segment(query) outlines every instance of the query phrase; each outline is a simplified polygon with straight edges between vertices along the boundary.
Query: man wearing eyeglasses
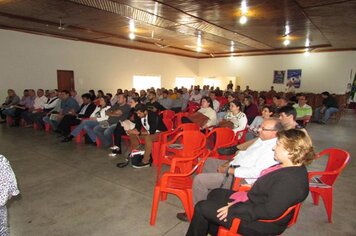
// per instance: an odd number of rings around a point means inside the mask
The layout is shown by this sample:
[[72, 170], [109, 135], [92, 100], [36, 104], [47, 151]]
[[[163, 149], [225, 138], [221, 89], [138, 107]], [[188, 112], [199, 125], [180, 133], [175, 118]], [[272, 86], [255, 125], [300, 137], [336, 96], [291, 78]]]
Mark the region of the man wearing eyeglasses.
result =
[[143, 104], [139, 104], [134, 108], [138, 118], [135, 121], [135, 129], [128, 131], [129, 137], [130, 135], [131, 148], [136, 150], [139, 145], [140, 138], [144, 138], [145, 144], [144, 156], [141, 162], [132, 166], [135, 168], [141, 168], [148, 167], [152, 164], [150, 159], [152, 151], [152, 144], [157, 138], [159, 132], [164, 131], [168, 131], [160, 116], [156, 113], [148, 110], [147, 106]]
[[[283, 129], [280, 121], [275, 118], [269, 118], [264, 120], [259, 129], [259, 137], [244, 151], [239, 151], [232, 161], [228, 161], [228, 162], [214, 158], [208, 158], [204, 165], [203, 172], [195, 177], [193, 183], [193, 201], [194, 205], [200, 201], [206, 199], [209, 192], [214, 189], [219, 187], [230, 188], [232, 180], [235, 177], [241, 178], [241, 182], [251, 184], [258, 178], [262, 170], [263, 170], [278, 163], [274, 159], [273, 147], [275, 146], [277, 138], [276, 136], [278, 131]], [[187, 221], [188, 220], [185, 213], [178, 213], [177, 218], [183, 221]]]

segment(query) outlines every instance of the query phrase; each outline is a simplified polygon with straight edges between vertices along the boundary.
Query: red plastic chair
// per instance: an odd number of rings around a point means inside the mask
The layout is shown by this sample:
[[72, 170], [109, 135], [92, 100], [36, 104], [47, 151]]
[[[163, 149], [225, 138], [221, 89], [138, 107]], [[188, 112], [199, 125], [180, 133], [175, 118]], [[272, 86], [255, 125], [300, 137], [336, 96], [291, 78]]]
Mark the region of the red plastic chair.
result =
[[[288, 225], [288, 227], [290, 227], [296, 223], [299, 213], [301, 207], [301, 203], [300, 203], [288, 208], [281, 216], [276, 219], [270, 220], [258, 220], [262, 222], [267, 222], [269, 223], [278, 221], [282, 219], [294, 210], [293, 215], [293, 216], [289, 222]], [[227, 229], [221, 226], [219, 227], [218, 236], [241, 236], [241, 235], [237, 233], [240, 223], [241, 220], [238, 218], [234, 218], [232, 225], [230, 229]]]
[[200, 109], [200, 104], [193, 102], [188, 102], [187, 112], [190, 114], [194, 113]]
[[[160, 175], [161, 169], [163, 164], [167, 165], [171, 165], [173, 158], [182, 158], [191, 156], [196, 154], [205, 149], [206, 144], [206, 140], [205, 135], [198, 130], [186, 130], [188, 131], [183, 131], [174, 136], [173, 139], [165, 143], [161, 144], [159, 157], [158, 159], [157, 178], [158, 180]], [[171, 147], [174, 145], [180, 146], [179, 148]]]
[[341, 171], [344, 169], [350, 158], [349, 153], [341, 149], [334, 148], [326, 149], [319, 153], [318, 157], [328, 155], [329, 157], [326, 167], [324, 171], [309, 172], [310, 186], [310, 191], [313, 199], [314, 205], [319, 205], [319, 197], [321, 196], [323, 200], [324, 204], [328, 217], [328, 221], [332, 224], [332, 213], [333, 191], [333, 185]]
[[238, 131], [235, 133], [235, 136], [234, 143], [232, 144], [236, 145], [244, 143], [246, 140], [246, 135], [248, 130], [246, 127], [244, 130]]
[[174, 118], [175, 114], [175, 112], [171, 110], [165, 110], [163, 111], [162, 111], [158, 114], [162, 115], [162, 119], [168, 119], [172, 120]]
[[175, 113], [174, 120], [174, 127], [176, 128], [183, 123], [181, 121], [182, 119], [182, 117], [187, 116], [190, 114], [187, 112], [180, 112], [176, 114]]
[[217, 153], [218, 148], [232, 146], [234, 142], [235, 136], [235, 135], [234, 131], [230, 128], [224, 127], [225, 128], [221, 127], [219, 128], [215, 128], [208, 133], [206, 134], [207, 144], [212, 143], [213, 145], [211, 150], [211, 155], [214, 157], [219, 157], [218, 151]]
[[[189, 220], [192, 218], [194, 209], [193, 206], [192, 195], [193, 173], [201, 173], [204, 164], [210, 152], [206, 150], [202, 150], [197, 154], [189, 157], [183, 158], [174, 158], [172, 161], [171, 167], [169, 172], [164, 173], [155, 186], [150, 219], [150, 225], [154, 225], [156, 219], [159, 201], [165, 201], [167, 193], [176, 195], [181, 201]], [[179, 164], [189, 166], [192, 168], [186, 170], [186, 172], [182, 173], [176, 173], [177, 168], [175, 167]], [[193, 163], [200, 157], [200, 161], [193, 167]]]

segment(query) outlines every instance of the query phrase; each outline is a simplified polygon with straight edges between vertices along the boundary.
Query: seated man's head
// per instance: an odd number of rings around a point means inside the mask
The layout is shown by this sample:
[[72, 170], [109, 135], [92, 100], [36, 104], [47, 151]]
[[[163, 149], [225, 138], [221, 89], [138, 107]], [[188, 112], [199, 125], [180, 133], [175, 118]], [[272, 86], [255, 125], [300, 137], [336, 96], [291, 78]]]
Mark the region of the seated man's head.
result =
[[127, 96], [125, 94], [121, 93], [122, 94], [118, 94], [118, 99], [117, 103], [120, 105], [123, 105], [127, 103]]
[[216, 98], [216, 92], [214, 91], [210, 91], [209, 96], [213, 102]]
[[70, 92], [67, 90], [62, 90], [61, 93], [62, 96], [61, 97], [62, 100], [65, 100], [69, 98], [70, 96]]
[[164, 90], [162, 93], [162, 97], [165, 98], [167, 98], [169, 93], [168, 90]]
[[149, 92], [147, 98], [148, 96], [149, 101], [153, 101], [156, 100], [156, 93], [153, 91], [151, 91]]
[[298, 99], [298, 103], [300, 107], [305, 106], [303, 105], [307, 104], [307, 100], [305, 95], [299, 95]]
[[330, 93], [326, 91], [322, 92], [321, 94], [324, 99], [330, 96]]
[[140, 104], [142, 103], [138, 104], [135, 107], [135, 111], [138, 117], [141, 118], [145, 117], [148, 113], [148, 110], [146, 105], [144, 104]]
[[40, 97], [44, 96], [44, 90], [42, 89], [38, 89], [37, 92], [37, 96]]
[[285, 106], [281, 108], [278, 111], [279, 118], [282, 124], [285, 129], [289, 127], [291, 127], [295, 125], [295, 121], [297, 114], [295, 108], [291, 106]]
[[92, 97], [89, 93], [85, 93], [81, 96], [82, 98], [84, 106], [85, 105], [92, 103]]
[[263, 140], [267, 140], [272, 139], [277, 137], [277, 132], [283, 129], [283, 128], [279, 119], [274, 118], [268, 118], [264, 120], [259, 128], [259, 138]]
[[283, 97], [281, 97], [278, 101], [278, 107], [283, 107], [288, 105], [288, 101], [287, 98]]
[[250, 106], [248, 105], [252, 104], [253, 100], [253, 97], [250, 95], [249, 95], [245, 97], [243, 101], [243, 102], [245, 106]]

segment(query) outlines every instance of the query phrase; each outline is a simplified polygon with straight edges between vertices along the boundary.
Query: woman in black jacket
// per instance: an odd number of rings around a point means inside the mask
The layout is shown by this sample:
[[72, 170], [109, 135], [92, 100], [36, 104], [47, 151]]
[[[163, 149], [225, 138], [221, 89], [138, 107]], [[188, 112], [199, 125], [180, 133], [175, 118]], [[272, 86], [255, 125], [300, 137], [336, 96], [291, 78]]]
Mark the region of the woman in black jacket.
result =
[[220, 225], [230, 229], [234, 218], [240, 218], [241, 222], [238, 233], [244, 235], [279, 235], [285, 230], [294, 212], [292, 212], [282, 219], [276, 222], [268, 223], [258, 221], [261, 219], [274, 219], [279, 217], [290, 207], [302, 201], [307, 197], [309, 190], [308, 175], [305, 165], [310, 164], [315, 156], [310, 138], [302, 131], [294, 129], [278, 132], [278, 140], [274, 149], [275, 155], [275, 159], [280, 162], [280, 165], [271, 167], [263, 171], [248, 193], [244, 194], [239, 192], [235, 194], [232, 190], [222, 189], [215, 189], [208, 195], [208, 199], [200, 202], [195, 207], [194, 215], [187, 233], [188, 236], [206, 235], [209, 233], [216, 236]]

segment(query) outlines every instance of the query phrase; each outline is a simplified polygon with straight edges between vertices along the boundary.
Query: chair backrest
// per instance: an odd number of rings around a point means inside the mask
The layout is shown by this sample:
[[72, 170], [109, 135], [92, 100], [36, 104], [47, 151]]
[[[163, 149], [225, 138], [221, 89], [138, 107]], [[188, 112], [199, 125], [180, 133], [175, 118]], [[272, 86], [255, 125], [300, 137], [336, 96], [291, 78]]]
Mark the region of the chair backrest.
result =
[[161, 116], [162, 114], [162, 118], [165, 119], [170, 119], [172, 120], [174, 118], [175, 114], [175, 112], [171, 110], [163, 110], [165, 111], [161, 111], [160, 114]]
[[329, 156], [325, 171], [326, 172], [335, 172], [335, 174], [331, 175], [324, 175], [320, 177], [320, 180], [324, 183], [328, 185], [332, 186], [340, 173], [345, 167], [348, 162], [350, 157], [349, 153], [341, 149], [335, 148], [329, 148], [320, 152], [319, 155], [320, 156], [328, 155]]
[[234, 140], [234, 145], [236, 145], [244, 143], [246, 140], [247, 128], [243, 129], [245, 130], [238, 131], [236, 132]]
[[174, 117], [174, 127], [176, 128], [183, 123], [181, 121], [182, 119], [182, 117], [187, 116], [190, 114], [187, 112], [178, 112], [180, 113], [176, 113]]
[[187, 130], [180, 133], [182, 135], [181, 138], [181, 143], [182, 143], [184, 148], [183, 149], [185, 153], [187, 152], [199, 150], [205, 148], [206, 142], [206, 138], [204, 134], [198, 130]]
[[206, 135], [206, 136], [208, 143], [211, 138], [213, 141], [213, 146], [212, 150], [215, 151], [219, 148], [227, 145], [231, 145], [233, 143], [235, 136], [235, 135], [234, 131], [230, 128], [224, 127], [217, 127], [219, 128], [215, 128], [210, 132]]
[[163, 120], [162, 118], [163, 122], [165, 125], [167, 129], [167, 131], [171, 131], [173, 128], [173, 123], [172, 119], [163, 118]]

